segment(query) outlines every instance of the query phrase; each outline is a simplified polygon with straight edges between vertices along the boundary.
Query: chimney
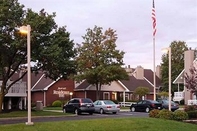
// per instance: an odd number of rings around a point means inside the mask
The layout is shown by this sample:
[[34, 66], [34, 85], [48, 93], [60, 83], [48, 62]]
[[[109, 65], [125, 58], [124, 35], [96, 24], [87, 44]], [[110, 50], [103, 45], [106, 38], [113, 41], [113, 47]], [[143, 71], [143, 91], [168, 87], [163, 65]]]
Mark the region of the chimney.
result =
[[[194, 50], [190, 50], [192, 49], [185, 51], [184, 54], [184, 66], [185, 72], [189, 74], [190, 73], [189, 70], [191, 67], [193, 63], [194, 59]], [[184, 97], [185, 95], [184, 101], [185, 99], [185, 103], [188, 103], [188, 100], [192, 99], [190, 94], [190, 90], [188, 90], [184, 85], [184, 90], [185, 94]]]
[[136, 78], [137, 79], [144, 79], [144, 71], [143, 67], [139, 66], [137, 66], [136, 71], [135, 69], [134, 75]]
[[161, 79], [161, 67], [162, 66], [158, 65], [156, 67], [156, 76]]

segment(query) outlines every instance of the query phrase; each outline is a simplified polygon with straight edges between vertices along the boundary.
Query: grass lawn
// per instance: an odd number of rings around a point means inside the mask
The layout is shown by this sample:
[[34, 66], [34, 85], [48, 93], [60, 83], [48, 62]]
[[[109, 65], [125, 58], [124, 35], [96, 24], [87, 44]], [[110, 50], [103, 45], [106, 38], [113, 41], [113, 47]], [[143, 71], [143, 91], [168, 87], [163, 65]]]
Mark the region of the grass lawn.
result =
[[42, 109], [47, 110], [62, 110], [62, 107], [45, 107]]
[[35, 122], [33, 126], [28, 126], [23, 123], [23, 124], [4, 125], [0, 125], [0, 127], [1, 131], [196, 131], [197, 129], [197, 125], [186, 123], [174, 121], [158, 119], [154, 118], [116, 118], [114, 119], [107, 119], [87, 120], [68, 121], [56, 122], [52, 122], [36, 123]]

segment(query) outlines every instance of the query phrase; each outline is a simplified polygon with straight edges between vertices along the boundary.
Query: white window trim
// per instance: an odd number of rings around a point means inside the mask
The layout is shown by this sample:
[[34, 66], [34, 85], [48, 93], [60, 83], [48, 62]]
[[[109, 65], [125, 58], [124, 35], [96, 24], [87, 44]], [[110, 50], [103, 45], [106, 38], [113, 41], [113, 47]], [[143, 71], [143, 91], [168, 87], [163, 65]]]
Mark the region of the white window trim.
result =
[[106, 99], [105, 96], [106, 93], [108, 96], [107, 100], [111, 99], [110, 98], [110, 93], [108, 92], [103, 92], [103, 99]]

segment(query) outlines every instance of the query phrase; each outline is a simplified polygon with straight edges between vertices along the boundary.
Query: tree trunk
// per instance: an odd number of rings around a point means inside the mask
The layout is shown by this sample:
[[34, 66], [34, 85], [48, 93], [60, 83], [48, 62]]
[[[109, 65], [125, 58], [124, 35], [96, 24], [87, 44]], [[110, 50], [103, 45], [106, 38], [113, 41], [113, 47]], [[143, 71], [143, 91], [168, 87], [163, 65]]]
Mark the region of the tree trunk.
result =
[[99, 95], [100, 95], [99, 91], [98, 82], [96, 85], [96, 100], [99, 100]]
[[101, 89], [101, 85], [100, 83], [98, 88], [99, 88], [98, 92], [99, 90], [99, 98], [100, 100], [100, 95]]
[[2, 111], [2, 107], [5, 95], [5, 92], [4, 92], [6, 85], [2, 84], [0, 87], [0, 114]]
[[1, 91], [0, 94], [0, 114], [2, 111], [2, 106], [4, 99], [4, 95]]

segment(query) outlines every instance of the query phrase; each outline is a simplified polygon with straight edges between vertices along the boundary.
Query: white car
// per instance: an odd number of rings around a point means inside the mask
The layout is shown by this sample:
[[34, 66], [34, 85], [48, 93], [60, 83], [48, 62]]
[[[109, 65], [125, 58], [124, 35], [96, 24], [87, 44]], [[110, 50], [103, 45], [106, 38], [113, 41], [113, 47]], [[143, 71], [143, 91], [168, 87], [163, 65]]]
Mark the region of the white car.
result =
[[120, 111], [120, 105], [114, 103], [113, 101], [109, 100], [98, 100], [94, 102], [95, 110], [95, 112], [97, 112], [101, 114], [106, 113], [111, 113], [115, 114]]

